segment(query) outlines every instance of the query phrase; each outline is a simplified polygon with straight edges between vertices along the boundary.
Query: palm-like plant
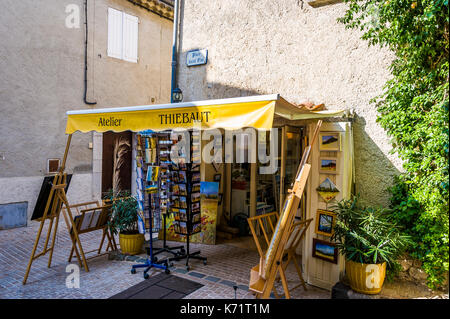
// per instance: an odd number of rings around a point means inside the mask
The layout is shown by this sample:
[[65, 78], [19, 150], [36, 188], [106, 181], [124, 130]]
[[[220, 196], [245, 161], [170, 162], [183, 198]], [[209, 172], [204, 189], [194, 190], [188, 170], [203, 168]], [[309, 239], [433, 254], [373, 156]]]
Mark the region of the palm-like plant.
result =
[[391, 266], [395, 264], [397, 259], [404, 251], [410, 243], [409, 237], [401, 234], [399, 227], [391, 221], [389, 210], [381, 208], [365, 207], [358, 204], [358, 198], [356, 196], [348, 200], [341, 200], [331, 208], [336, 214], [336, 222], [332, 239], [337, 242], [337, 246], [340, 251], [347, 259], [355, 262], [369, 264], [386, 263]]
[[136, 198], [130, 195], [129, 191], [123, 191], [117, 192], [110, 190], [105, 199], [111, 203], [111, 217], [108, 223], [108, 225], [112, 233], [117, 234], [119, 233], [124, 234], [138, 234], [138, 204]]

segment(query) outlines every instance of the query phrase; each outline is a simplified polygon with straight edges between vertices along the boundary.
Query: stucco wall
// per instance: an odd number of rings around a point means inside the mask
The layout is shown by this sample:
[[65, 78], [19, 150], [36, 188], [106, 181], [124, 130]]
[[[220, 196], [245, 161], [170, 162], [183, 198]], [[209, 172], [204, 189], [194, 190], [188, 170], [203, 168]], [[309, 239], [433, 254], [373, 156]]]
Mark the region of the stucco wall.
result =
[[[88, 0], [89, 45], [88, 50], [88, 100], [98, 102], [94, 107], [83, 103], [84, 83], [84, 44], [85, 40], [84, 17], [84, 0], [67, 0], [25, 1], [3, 0], [0, 12], [0, 31], [2, 42], [0, 49], [0, 153], [0, 203], [27, 201], [30, 215], [46, 170], [47, 158], [62, 158], [66, 141], [65, 128], [67, 110], [99, 107], [150, 104], [167, 102], [170, 98], [170, 66], [172, 34], [172, 22], [160, 17], [125, 0]], [[138, 64], [107, 57], [107, 10], [108, 6], [139, 17]], [[92, 199], [92, 187], [99, 186], [93, 179], [93, 153], [89, 146], [93, 139], [93, 133], [82, 134], [75, 132], [69, 154], [67, 171], [75, 173], [68, 196], [75, 202]], [[80, 28], [67, 28], [65, 24], [67, 4], [76, 4], [80, 9]]]
[[[389, 76], [388, 66], [392, 57], [391, 53], [377, 47], [370, 47], [362, 40], [358, 31], [348, 30], [335, 20], [344, 14], [346, 5], [342, 3], [313, 8], [300, 0], [273, 1], [269, 0], [217, 1], [199, 0], [194, 2], [183, 1], [180, 63], [178, 81], [186, 101], [275, 93], [279, 93], [290, 102], [299, 103], [307, 100], [325, 104], [328, 109], [354, 109], [357, 115], [354, 130], [356, 173], [356, 191], [361, 193], [363, 199], [373, 204], [386, 204], [389, 196], [385, 190], [401, 168], [401, 163], [397, 157], [389, 154], [391, 147], [385, 133], [376, 122], [376, 109], [368, 100], [378, 95]], [[208, 49], [208, 62], [206, 66], [186, 67], [186, 52], [197, 48]]]

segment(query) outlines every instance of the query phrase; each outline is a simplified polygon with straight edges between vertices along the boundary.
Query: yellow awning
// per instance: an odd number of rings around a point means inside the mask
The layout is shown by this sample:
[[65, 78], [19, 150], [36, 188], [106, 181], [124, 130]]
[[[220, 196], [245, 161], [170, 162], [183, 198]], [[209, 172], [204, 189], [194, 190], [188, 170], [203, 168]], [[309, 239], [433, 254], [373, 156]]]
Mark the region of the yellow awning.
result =
[[130, 130], [136, 132], [146, 130], [160, 131], [169, 129], [186, 128], [193, 128], [194, 122], [201, 123], [202, 129], [220, 128], [231, 130], [246, 127], [253, 127], [259, 129], [270, 129], [275, 115], [291, 120], [295, 120], [339, 116], [343, 115], [345, 111], [310, 111], [301, 109], [281, 98], [278, 94], [246, 97], [167, 104], [113, 108], [67, 111], [68, 118], [66, 128], [66, 134], [71, 134], [77, 131], [86, 132], [94, 131], [99, 132], [113, 131], [118, 132]]

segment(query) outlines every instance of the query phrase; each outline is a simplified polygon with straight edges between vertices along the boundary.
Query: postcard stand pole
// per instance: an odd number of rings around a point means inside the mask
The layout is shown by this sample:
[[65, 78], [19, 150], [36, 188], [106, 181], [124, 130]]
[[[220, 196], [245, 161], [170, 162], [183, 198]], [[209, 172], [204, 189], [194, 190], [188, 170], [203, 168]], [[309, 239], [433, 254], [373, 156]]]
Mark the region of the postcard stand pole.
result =
[[[141, 268], [145, 268], [143, 275], [145, 280], [149, 278], [148, 272], [151, 268], [155, 268], [159, 269], [164, 270], [166, 274], [170, 274], [168, 259], [158, 261], [155, 255], [163, 250], [155, 252], [153, 250], [153, 234], [154, 230], [153, 225], [154, 212], [159, 213], [159, 210], [154, 210], [150, 208], [149, 211], [149, 232], [150, 234], [148, 252], [148, 257], [144, 263], [140, 264], [133, 265], [131, 270], [131, 274], [136, 274], [136, 269]], [[161, 165], [159, 158], [159, 151], [160, 153], [159, 146], [157, 147], [158, 161], [159, 165]], [[149, 197], [149, 201], [151, 204], [151, 194], [147, 194]], [[165, 229], [165, 223], [164, 224], [164, 231]], [[165, 221], [165, 215], [163, 220]], [[156, 142], [159, 143], [159, 141]]]
[[149, 213], [150, 232], [149, 247], [148, 256], [145, 262], [146, 263], [133, 265], [131, 270], [131, 274], [135, 274], [137, 268], [146, 268], [143, 273], [144, 279], [148, 279], [149, 277], [148, 272], [151, 268], [155, 268], [159, 269], [164, 270], [166, 274], [170, 274], [169, 266], [167, 260], [163, 262], [162, 260], [158, 262], [153, 251], [153, 227], [152, 229], [153, 221], [153, 212]]
[[[181, 246], [175, 246], [171, 247], [167, 245], [167, 233], [166, 229], [167, 221], [167, 214], [162, 214], [163, 216], [163, 244], [162, 248], [158, 248], [154, 253], [154, 255], [161, 254], [159, 253], [167, 252], [175, 256], [181, 255], [185, 253], [184, 248], [181, 244]], [[159, 158], [160, 151], [160, 147], [161, 147], [158, 142], [157, 147], [157, 152]], [[175, 250], [180, 250], [177, 252], [173, 250]]]
[[[189, 260], [191, 259], [195, 259], [203, 261], [203, 265], [207, 265], [207, 258], [199, 255], [202, 253], [200, 251], [190, 252], [190, 237], [198, 232], [193, 233], [193, 219], [192, 198], [191, 196], [194, 182], [193, 179], [193, 169], [191, 161], [186, 161], [186, 191], [186, 211], [187, 215], [186, 226], [186, 233], [180, 233], [181, 235], [186, 236], [186, 248], [185, 252], [181, 251], [179, 255], [169, 258], [170, 261], [175, 260], [177, 261], [186, 258], [186, 270], [190, 271]], [[192, 132], [189, 132], [189, 137], [192, 142]]]
[[[60, 168], [53, 180], [52, 186], [44, 211], [43, 216], [39, 218], [40, 224], [39, 228], [32, 251], [23, 280], [23, 284], [26, 284], [32, 264], [34, 260], [49, 253], [48, 266], [50, 268], [52, 259], [61, 209], [63, 204], [65, 205], [68, 217], [63, 211], [63, 213], [67, 226], [79, 263], [81, 267], [82, 263], [86, 271], [89, 271], [83, 249], [80, 241], [78, 235], [65, 192], [66, 183], [67, 179], [67, 175], [64, 171], [72, 136], [73, 135], [69, 134], [62, 163]], [[36, 253], [37, 248], [46, 219], [50, 221], [44, 246], [43, 251], [37, 254]], [[55, 223], [53, 231], [52, 242], [49, 249], [48, 245], [53, 226]], [[69, 222], [71, 223], [73, 231], [73, 236], [70, 235], [71, 228]], [[78, 243], [79, 250], [76, 248]], [[80, 258], [80, 253], [81, 253], [82, 262]]]

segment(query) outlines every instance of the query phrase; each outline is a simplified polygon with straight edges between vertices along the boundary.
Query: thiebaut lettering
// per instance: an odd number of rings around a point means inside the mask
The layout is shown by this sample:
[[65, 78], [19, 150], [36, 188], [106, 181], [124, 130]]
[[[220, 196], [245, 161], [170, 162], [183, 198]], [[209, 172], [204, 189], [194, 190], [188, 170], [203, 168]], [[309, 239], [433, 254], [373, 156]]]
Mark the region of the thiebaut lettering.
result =
[[209, 122], [209, 116], [211, 112], [209, 111], [204, 111], [200, 112], [186, 112], [180, 113], [164, 114], [160, 114], [159, 116], [160, 120], [160, 124], [189, 124], [194, 122], [195, 121], [205, 122]]

